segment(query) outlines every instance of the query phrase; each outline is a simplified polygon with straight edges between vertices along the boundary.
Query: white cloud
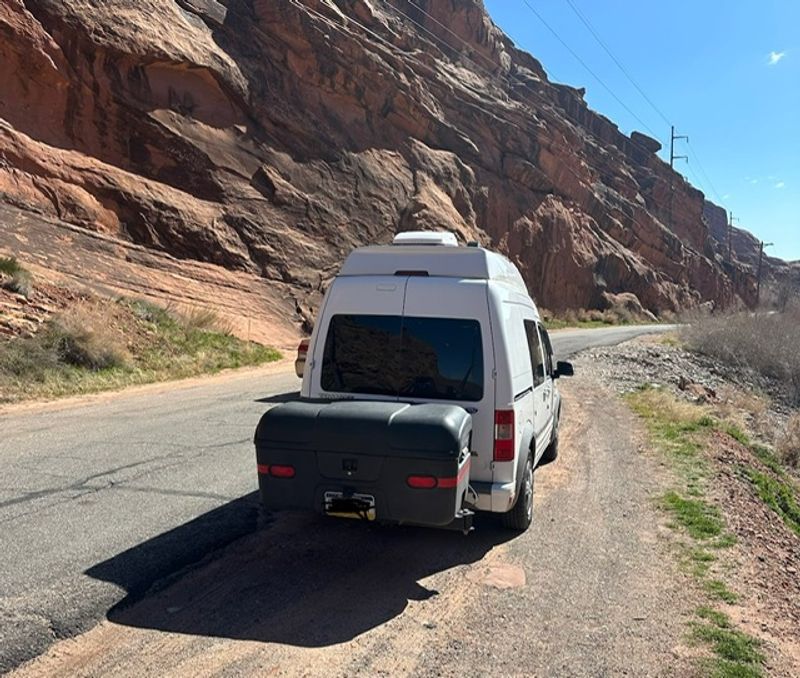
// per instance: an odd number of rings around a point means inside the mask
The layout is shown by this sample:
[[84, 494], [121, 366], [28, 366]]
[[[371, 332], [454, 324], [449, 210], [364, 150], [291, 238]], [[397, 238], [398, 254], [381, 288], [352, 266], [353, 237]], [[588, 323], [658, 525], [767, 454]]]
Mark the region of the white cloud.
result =
[[756, 185], [754, 184], [758, 184], [759, 180], [756, 178], [750, 180], [750, 183]]
[[731, 196], [730, 194], [726, 194], [722, 196], [722, 199], [725, 200], [729, 199]]
[[786, 182], [780, 181], [774, 185], [776, 189], [780, 189], [784, 188]]
[[768, 65], [773, 66], [779, 63], [786, 55], [785, 51], [778, 52], [774, 51], [770, 51], [768, 58]]

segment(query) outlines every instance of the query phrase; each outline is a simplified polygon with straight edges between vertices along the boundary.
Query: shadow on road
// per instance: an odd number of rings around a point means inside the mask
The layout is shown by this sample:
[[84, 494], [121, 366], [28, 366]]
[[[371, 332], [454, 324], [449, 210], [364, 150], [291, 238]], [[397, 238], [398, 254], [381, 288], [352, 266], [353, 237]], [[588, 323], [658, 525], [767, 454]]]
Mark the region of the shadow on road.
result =
[[150, 539], [88, 569], [85, 573], [93, 578], [113, 583], [124, 589], [128, 594], [117, 607], [126, 606], [137, 600], [152, 587], [154, 583], [204, 558], [209, 553], [257, 530], [260, 505], [259, 492], [252, 492], [198, 517], [178, 527]]
[[[382, 527], [303, 514], [281, 514], [270, 524], [237, 541], [158, 592], [152, 593], [131, 606], [135, 593], [110, 610], [108, 619], [118, 624], [185, 634], [280, 643], [308, 647], [321, 647], [345, 642], [398, 616], [411, 600], [424, 600], [439, 593], [425, 586], [424, 579], [430, 575], [480, 560], [493, 547], [515, 536], [489, 517], [479, 521], [478, 529], [467, 537], [460, 533], [418, 528]], [[185, 539], [196, 539], [198, 521], [203, 521], [205, 516], [92, 567], [86, 574], [127, 587], [129, 580], [125, 573], [135, 566], [169, 556], [169, 545], [186, 530]]]
[[256, 399], [254, 402], [265, 403], [284, 403], [300, 399], [300, 391], [290, 392], [277, 394]]

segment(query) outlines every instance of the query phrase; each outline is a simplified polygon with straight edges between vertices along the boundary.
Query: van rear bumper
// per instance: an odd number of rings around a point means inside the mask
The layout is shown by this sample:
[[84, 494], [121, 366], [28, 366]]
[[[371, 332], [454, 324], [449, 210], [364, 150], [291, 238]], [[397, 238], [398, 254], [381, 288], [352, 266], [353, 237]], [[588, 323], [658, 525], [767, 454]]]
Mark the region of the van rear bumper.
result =
[[477, 493], [478, 499], [474, 506], [477, 510], [504, 513], [511, 509], [516, 495], [516, 483], [512, 481], [507, 483], [498, 483], [471, 481], [469, 486]]

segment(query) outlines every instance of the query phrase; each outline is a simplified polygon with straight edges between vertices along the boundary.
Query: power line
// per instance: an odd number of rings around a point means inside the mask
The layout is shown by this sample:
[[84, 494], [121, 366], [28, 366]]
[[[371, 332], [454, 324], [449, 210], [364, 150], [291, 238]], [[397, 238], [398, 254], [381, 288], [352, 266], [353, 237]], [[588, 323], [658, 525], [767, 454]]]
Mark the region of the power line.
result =
[[667, 125], [671, 125], [670, 121], [667, 117], [643, 90], [624, 66], [600, 37], [588, 19], [576, 6], [572, 0], [565, 0], [571, 8], [599, 44], [641, 95], [664, 121]]
[[[404, 17], [435, 40], [453, 50], [453, 46], [402, 10], [392, 5], [386, 5], [391, 9]], [[421, 13], [452, 35], [472, 53], [474, 52], [472, 45], [421, 7], [412, 2], [413, 6]], [[501, 77], [482, 66], [468, 56], [461, 54], [462, 58], [471, 63], [491, 79]], [[538, 97], [542, 94], [534, 89], [526, 82], [518, 78], [509, 71], [508, 77], [512, 79], [519, 85]], [[630, 137], [626, 139], [634, 146], [648, 154], [652, 154], [652, 151]], [[479, 53], [486, 61], [496, 68], [502, 71], [504, 67], [484, 54]], [[563, 149], [571, 152], [573, 150], [562, 146]], [[507, 79], [503, 78], [503, 83], [508, 84]], [[558, 145], [551, 138], [551, 144]]]
[[[304, 10], [320, 19], [333, 28], [341, 32], [350, 36], [355, 36], [354, 32], [347, 27], [339, 24], [334, 21], [329, 17], [307, 6], [303, 6]], [[506, 117], [487, 110], [473, 102], [458, 97], [461, 102], [472, 106], [490, 116], [502, 120], [507, 124], [515, 128], [524, 134], [529, 134], [529, 130], [524, 129], [515, 122]], [[358, 26], [368, 34], [374, 37], [393, 51], [398, 52], [403, 52], [399, 48], [355, 19], [349, 17], [345, 17], [345, 23]], [[563, 164], [562, 168], [566, 170], [581, 183], [585, 180], [567, 164]], [[548, 139], [552, 146], [571, 153], [575, 150], [559, 143], [552, 139]], [[420, 26], [420, 24], [403, 12], [394, 7], [391, 8], [412, 21], [415, 25]], [[647, 227], [632, 216], [630, 218], [633, 224], [641, 228]], [[428, 33], [432, 35], [443, 44], [447, 43], [424, 27], [421, 27]], [[700, 255], [695, 249], [685, 242], [684, 247], [690, 251]], [[487, 74], [490, 79], [499, 77], [489, 73]], [[660, 220], [656, 217], [651, 215], [656, 222]], [[472, 63], [481, 68], [480, 66], [473, 61]], [[292, 0], [296, 4], [299, 0]], [[532, 92], [538, 94], [536, 91], [531, 89]], [[523, 81], [522, 85], [527, 86]], [[452, 49], [452, 45], [448, 46]], [[467, 56], [467, 60], [471, 61]], [[638, 145], [634, 141], [634, 145]]]
[[693, 146], [692, 148], [693, 154], [701, 173], [708, 183], [712, 190], [715, 197], [719, 200], [722, 205], [726, 202], [724, 200], [717, 191], [704, 169], [702, 163], [696, 150]]
[[522, 0], [524, 4], [572, 55], [609, 93], [619, 104], [651, 134], [655, 138], [659, 137], [637, 114], [624, 103], [616, 94], [586, 63], [552, 27], [534, 7], [530, 4], [528, 0]]

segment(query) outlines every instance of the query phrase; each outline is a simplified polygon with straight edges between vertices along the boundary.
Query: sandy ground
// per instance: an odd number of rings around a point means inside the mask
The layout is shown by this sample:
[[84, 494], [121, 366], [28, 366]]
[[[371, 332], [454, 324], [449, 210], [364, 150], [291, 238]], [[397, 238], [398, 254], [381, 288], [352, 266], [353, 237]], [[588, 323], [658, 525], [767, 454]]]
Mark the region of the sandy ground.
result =
[[472, 535], [410, 528], [371, 528], [362, 524], [287, 513], [264, 521], [259, 530], [214, 553], [137, 602], [122, 600], [94, 630], [53, 645], [46, 654], [20, 667], [13, 676], [222, 676], [229, 675], [326, 676], [379, 675], [688, 675], [691, 651], [684, 647], [685, 623], [695, 605], [690, 586], [669, 555], [669, 539], [651, 499], [665, 470], [636, 444], [637, 422], [620, 402], [587, 377], [564, 383], [567, 412], [559, 461], [536, 471], [535, 525], [521, 536], [503, 531], [493, 518], [481, 516]]

